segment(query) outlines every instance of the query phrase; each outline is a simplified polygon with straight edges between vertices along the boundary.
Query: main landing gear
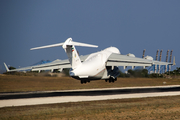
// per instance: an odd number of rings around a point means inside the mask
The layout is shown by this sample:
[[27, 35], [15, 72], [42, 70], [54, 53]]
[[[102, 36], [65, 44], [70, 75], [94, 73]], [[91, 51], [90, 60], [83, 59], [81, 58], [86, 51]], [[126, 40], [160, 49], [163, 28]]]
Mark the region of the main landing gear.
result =
[[90, 82], [90, 80], [81, 80], [81, 84], [85, 83], [86, 84], [88, 82]]
[[105, 80], [106, 82], [109, 81], [109, 83], [113, 82], [113, 83], [118, 80], [117, 79], [116, 77], [115, 79], [111, 77], [110, 78]]

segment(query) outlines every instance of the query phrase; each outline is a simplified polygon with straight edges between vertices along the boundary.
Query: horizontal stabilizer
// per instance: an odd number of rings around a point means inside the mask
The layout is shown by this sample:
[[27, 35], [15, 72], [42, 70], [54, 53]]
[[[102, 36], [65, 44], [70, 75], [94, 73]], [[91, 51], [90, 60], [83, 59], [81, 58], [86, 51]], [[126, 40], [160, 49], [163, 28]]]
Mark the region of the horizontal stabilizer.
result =
[[53, 47], [62, 46], [64, 44], [62, 43], [58, 43], [60, 44], [55, 44], [43, 46], [39, 47], [31, 48], [30, 50], [40, 49]]
[[88, 44], [77, 42], [72, 42], [71, 45], [78, 46], [91, 47], [97, 47], [99, 46]]
[[64, 47], [62, 48], [66, 48], [66, 46], [73, 46], [71, 45], [78, 46], [91, 47], [99, 47], [95, 45], [88, 44], [77, 42], [72, 41], [72, 38], [68, 38], [64, 43], [61, 43], [49, 45], [39, 47], [31, 48], [30, 50], [40, 49], [53, 47], [62, 46]]

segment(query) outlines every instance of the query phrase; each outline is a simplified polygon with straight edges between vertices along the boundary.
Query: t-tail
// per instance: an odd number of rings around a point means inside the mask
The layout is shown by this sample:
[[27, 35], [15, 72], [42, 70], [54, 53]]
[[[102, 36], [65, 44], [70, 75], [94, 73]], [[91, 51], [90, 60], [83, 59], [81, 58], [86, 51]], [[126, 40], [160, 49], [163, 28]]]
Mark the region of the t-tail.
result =
[[69, 59], [70, 63], [72, 67], [72, 69], [75, 69], [76, 67], [81, 65], [81, 61], [78, 54], [74, 45], [70, 46], [66, 46], [66, 48], [64, 48], [65, 51]]
[[72, 67], [72, 69], [74, 69], [81, 65], [81, 61], [78, 53], [75, 47], [76, 46], [92, 47], [99, 47], [95, 45], [88, 44], [77, 42], [72, 41], [72, 38], [68, 38], [64, 43], [61, 43], [50, 45], [39, 47], [29, 49], [32, 50], [46, 48], [61, 46], [62, 46], [66, 53], [68, 57], [70, 63]]

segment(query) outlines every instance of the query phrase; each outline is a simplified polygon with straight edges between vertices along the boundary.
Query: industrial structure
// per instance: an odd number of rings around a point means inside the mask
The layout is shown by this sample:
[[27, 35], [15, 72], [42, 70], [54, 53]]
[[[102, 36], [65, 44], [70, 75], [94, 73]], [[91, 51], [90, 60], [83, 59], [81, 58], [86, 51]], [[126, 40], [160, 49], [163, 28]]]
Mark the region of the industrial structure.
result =
[[[162, 73], [164, 73], [171, 70], [171, 65], [166, 65], [168, 66], [164, 65], [160, 65], [162, 66], [158, 65], [157, 66], [155, 65], [152, 66], [148, 68], [149, 73], [159, 73], [157, 74]], [[171, 50], [169, 59], [169, 63], [173, 62], [172, 61], [172, 54], [173, 50]], [[159, 57], [159, 61], [161, 61], [162, 57], [162, 51], [164, 50], [161, 49]], [[158, 58], [159, 48], [156, 53], [156, 55], [155, 60], [158, 61]], [[169, 50], [167, 50], [166, 58], [166, 62], [168, 62], [168, 60]], [[143, 54], [142, 58], [144, 58], [145, 53], [145, 49], [143, 50]], [[174, 58], [173, 65], [175, 62], [175, 56]]]

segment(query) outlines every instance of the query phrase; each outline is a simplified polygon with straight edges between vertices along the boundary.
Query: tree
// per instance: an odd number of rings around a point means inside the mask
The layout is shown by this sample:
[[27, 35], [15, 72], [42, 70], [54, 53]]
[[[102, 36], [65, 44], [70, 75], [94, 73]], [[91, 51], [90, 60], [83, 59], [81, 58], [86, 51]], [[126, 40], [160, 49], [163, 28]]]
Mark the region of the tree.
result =
[[14, 67], [10, 66], [9, 69], [10, 70], [17, 69]]
[[148, 72], [148, 70], [147, 69], [143, 69], [142, 72], [142, 77], [149, 77]]

